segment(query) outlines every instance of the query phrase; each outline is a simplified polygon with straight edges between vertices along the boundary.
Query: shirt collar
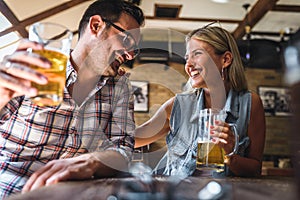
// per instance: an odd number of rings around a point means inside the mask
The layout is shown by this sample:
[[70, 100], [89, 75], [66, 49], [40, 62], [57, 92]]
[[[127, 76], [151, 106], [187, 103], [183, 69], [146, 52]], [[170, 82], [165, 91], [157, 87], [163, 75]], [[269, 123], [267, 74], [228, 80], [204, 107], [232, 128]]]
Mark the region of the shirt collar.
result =
[[226, 101], [224, 108], [224, 109], [227, 113], [231, 113], [235, 118], [238, 118], [238, 107], [239, 109], [238, 100], [238, 93], [234, 91], [231, 88], [230, 91], [229, 91], [227, 96]]
[[[72, 65], [70, 61], [69, 61], [67, 66], [66, 73], [66, 81], [67, 87], [74, 83], [77, 80], [78, 74], [74, 67]], [[109, 78], [110, 77], [101, 77], [97, 85], [97, 87], [101, 88], [106, 83]]]
[[[227, 114], [231, 114], [233, 117], [238, 118], [238, 111], [239, 107], [238, 102], [238, 93], [230, 89], [227, 96], [224, 108], [222, 109], [225, 110]], [[198, 104], [194, 105], [194, 111], [195, 111], [192, 115], [190, 119], [190, 123], [191, 122], [197, 119], [200, 112], [200, 110], [204, 108], [204, 90], [202, 89], [195, 89], [193, 92], [196, 99], [197, 99], [197, 103]]]
[[73, 66], [72, 66], [70, 61], [69, 61], [67, 66], [66, 73], [66, 83], [67, 87], [69, 86], [77, 80], [77, 76], [78, 76], [76, 71]]

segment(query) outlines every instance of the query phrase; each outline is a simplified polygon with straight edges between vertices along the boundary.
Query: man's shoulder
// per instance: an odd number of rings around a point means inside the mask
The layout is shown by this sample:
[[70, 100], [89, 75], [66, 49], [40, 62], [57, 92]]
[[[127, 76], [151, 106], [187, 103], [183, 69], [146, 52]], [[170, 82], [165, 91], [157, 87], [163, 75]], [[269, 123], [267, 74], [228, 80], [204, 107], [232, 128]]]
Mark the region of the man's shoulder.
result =
[[112, 78], [116, 81], [129, 81], [130, 73], [126, 72], [125, 74], [121, 75], [118, 74], [118, 75]]

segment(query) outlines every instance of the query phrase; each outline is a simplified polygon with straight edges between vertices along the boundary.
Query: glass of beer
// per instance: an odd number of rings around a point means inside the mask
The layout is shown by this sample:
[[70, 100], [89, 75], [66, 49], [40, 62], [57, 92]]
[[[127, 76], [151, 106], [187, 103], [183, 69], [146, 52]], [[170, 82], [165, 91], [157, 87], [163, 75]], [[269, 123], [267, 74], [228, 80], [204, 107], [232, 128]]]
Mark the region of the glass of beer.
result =
[[197, 152], [196, 165], [198, 170], [202, 171], [206, 171], [207, 173], [215, 171], [220, 172], [224, 171], [224, 159], [225, 151], [216, 144], [211, 141], [210, 132], [210, 126], [215, 124], [215, 120], [219, 120], [224, 122], [226, 118], [226, 113], [224, 110], [208, 109], [204, 109], [200, 111], [199, 120], [199, 131]]
[[44, 85], [40, 85], [35, 83], [31, 83], [33, 87], [37, 88], [38, 92], [37, 96], [30, 98], [34, 103], [40, 106], [57, 106], [62, 102], [66, 78], [66, 68], [70, 52], [72, 41], [73, 36], [72, 32], [65, 27], [59, 24], [43, 22], [38, 22], [29, 27], [29, 40], [34, 41], [40, 43], [44, 45], [44, 50], [34, 51], [32, 52], [39, 54], [44, 57], [48, 59], [51, 63], [51, 68], [47, 69], [34, 66], [30, 66], [45, 75], [48, 79], [48, 84]]

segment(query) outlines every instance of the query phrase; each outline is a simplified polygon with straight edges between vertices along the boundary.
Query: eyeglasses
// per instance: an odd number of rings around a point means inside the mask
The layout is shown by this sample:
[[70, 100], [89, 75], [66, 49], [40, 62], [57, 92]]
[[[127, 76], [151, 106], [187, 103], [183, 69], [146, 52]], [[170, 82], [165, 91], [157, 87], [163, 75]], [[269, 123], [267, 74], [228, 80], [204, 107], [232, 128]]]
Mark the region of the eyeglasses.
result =
[[135, 58], [140, 52], [140, 50], [136, 44], [136, 42], [133, 36], [127, 31], [110, 21], [109, 20], [103, 19], [103, 20], [106, 24], [111, 26], [118, 30], [123, 34], [124, 34], [122, 41], [123, 45], [127, 52], [128, 51], [133, 52], [133, 57]]

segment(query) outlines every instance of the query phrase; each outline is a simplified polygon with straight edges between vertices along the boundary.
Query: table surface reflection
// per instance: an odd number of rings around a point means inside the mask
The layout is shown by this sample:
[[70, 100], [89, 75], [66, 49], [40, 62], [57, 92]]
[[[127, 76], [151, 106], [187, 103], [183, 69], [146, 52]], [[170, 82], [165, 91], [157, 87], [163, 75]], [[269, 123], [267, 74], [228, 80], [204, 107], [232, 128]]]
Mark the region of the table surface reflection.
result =
[[[58, 183], [54, 185], [45, 187], [23, 194], [12, 195], [8, 200], [31, 200], [36, 199], [51, 200], [55, 199], [62, 200], [74, 200], [89, 199], [94, 200], [105, 199], [154, 199], [154, 195], [150, 198], [142, 197], [144, 198], [128, 198], [127, 194], [138, 188], [145, 193], [156, 191], [153, 193], [164, 195], [164, 197], [156, 195], [156, 199], [198, 199], [198, 192], [206, 186], [209, 182], [214, 181], [220, 183], [224, 191], [223, 196], [219, 199], [265, 200], [283, 200], [296, 200], [296, 186], [292, 177], [280, 177], [264, 176], [257, 178], [249, 178], [231, 177], [222, 178], [200, 177], [190, 176], [176, 183], [176, 177], [156, 176], [153, 179], [151, 186], [142, 182], [138, 179], [134, 177], [111, 178], [80, 181], [71, 181]], [[112, 198], [112, 195], [119, 197], [117, 198]], [[143, 193], [140, 193], [141, 197]]]

